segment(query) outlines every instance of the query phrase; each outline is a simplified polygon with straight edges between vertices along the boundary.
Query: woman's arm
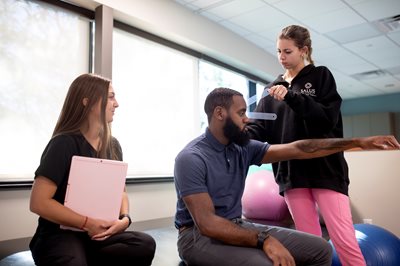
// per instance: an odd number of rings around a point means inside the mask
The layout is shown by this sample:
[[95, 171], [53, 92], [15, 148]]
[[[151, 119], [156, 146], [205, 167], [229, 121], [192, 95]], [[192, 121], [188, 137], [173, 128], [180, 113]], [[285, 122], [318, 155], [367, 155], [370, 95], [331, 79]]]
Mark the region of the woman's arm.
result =
[[[104, 239], [110, 235], [114, 234], [117, 232], [125, 230], [125, 221], [119, 220], [113, 222], [101, 220], [79, 214], [68, 208], [54, 199], [53, 198], [57, 188], [56, 184], [48, 178], [41, 176], [37, 176], [33, 184], [30, 200], [30, 210], [45, 219], [58, 224], [80, 229], [87, 232], [93, 239], [100, 240]], [[117, 224], [117, 227], [112, 225]]]
[[129, 214], [129, 199], [126, 190], [126, 186], [125, 188], [122, 196], [122, 200], [120, 212], [120, 216], [124, 215], [128, 215], [129, 217], [126, 216], [121, 219], [122, 222], [123, 220], [124, 230], [127, 228], [128, 228], [131, 222], [131, 220]]
[[55, 223], [77, 228], [82, 228], [85, 222], [86, 217], [79, 214], [66, 207], [55, 200], [53, 198], [57, 188], [56, 184], [48, 178], [41, 176], [35, 178], [32, 189], [30, 199], [30, 210], [35, 213], [47, 220]]

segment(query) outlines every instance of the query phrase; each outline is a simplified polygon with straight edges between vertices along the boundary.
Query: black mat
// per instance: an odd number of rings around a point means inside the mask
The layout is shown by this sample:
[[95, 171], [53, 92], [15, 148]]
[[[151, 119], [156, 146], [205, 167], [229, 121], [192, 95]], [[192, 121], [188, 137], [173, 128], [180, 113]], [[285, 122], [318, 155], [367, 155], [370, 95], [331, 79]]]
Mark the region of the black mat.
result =
[[[156, 253], [152, 265], [155, 266], [186, 266], [180, 259], [178, 255], [176, 242], [178, 234], [176, 229], [173, 227], [166, 227], [150, 230], [146, 230], [145, 232], [153, 236], [156, 241], [157, 246], [156, 249]], [[24, 240], [23, 242], [25, 247], [22, 247], [22, 251], [16, 252], [4, 258], [0, 261], [0, 266], [33, 266], [34, 264], [30, 251], [26, 249], [25, 244], [29, 242]]]

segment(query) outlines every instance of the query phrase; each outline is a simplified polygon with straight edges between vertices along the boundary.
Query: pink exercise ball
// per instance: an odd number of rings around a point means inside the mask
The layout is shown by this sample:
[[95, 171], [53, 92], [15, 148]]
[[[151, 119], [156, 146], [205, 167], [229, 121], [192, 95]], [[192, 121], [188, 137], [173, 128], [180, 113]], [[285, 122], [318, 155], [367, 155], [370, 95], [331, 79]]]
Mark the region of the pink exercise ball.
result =
[[279, 188], [275, 181], [273, 172], [266, 170], [259, 170], [259, 171], [251, 173], [247, 176], [245, 189], [242, 198], [242, 213], [245, 218], [273, 221], [282, 221], [288, 218], [289, 214], [288, 208], [284, 199], [279, 193]]

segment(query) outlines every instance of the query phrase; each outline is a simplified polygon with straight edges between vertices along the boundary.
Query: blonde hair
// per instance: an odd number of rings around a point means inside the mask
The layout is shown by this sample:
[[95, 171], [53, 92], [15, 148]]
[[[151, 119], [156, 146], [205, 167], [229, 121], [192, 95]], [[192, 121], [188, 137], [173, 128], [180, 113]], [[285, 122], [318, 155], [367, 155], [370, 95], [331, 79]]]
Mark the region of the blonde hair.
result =
[[309, 63], [314, 64], [314, 62], [311, 56], [312, 52], [312, 43], [309, 31], [305, 28], [301, 26], [297, 25], [291, 25], [282, 29], [282, 30], [278, 38], [280, 39], [284, 39], [293, 40], [295, 44], [295, 46], [299, 48], [300, 49], [307, 46], [308, 50], [306, 59]]

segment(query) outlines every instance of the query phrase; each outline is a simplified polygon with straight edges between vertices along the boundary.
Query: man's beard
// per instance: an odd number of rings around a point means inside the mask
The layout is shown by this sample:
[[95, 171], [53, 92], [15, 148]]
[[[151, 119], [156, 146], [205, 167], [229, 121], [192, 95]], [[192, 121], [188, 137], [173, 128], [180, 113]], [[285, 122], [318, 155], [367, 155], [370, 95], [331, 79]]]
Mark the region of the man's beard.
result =
[[244, 146], [248, 144], [250, 140], [249, 133], [245, 130], [241, 130], [233, 121], [230, 117], [228, 117], [225, 124], [223, 128], [223, 130], [225, 137], [229, 139], [229, 141], [234, 143], [240, 146]]

